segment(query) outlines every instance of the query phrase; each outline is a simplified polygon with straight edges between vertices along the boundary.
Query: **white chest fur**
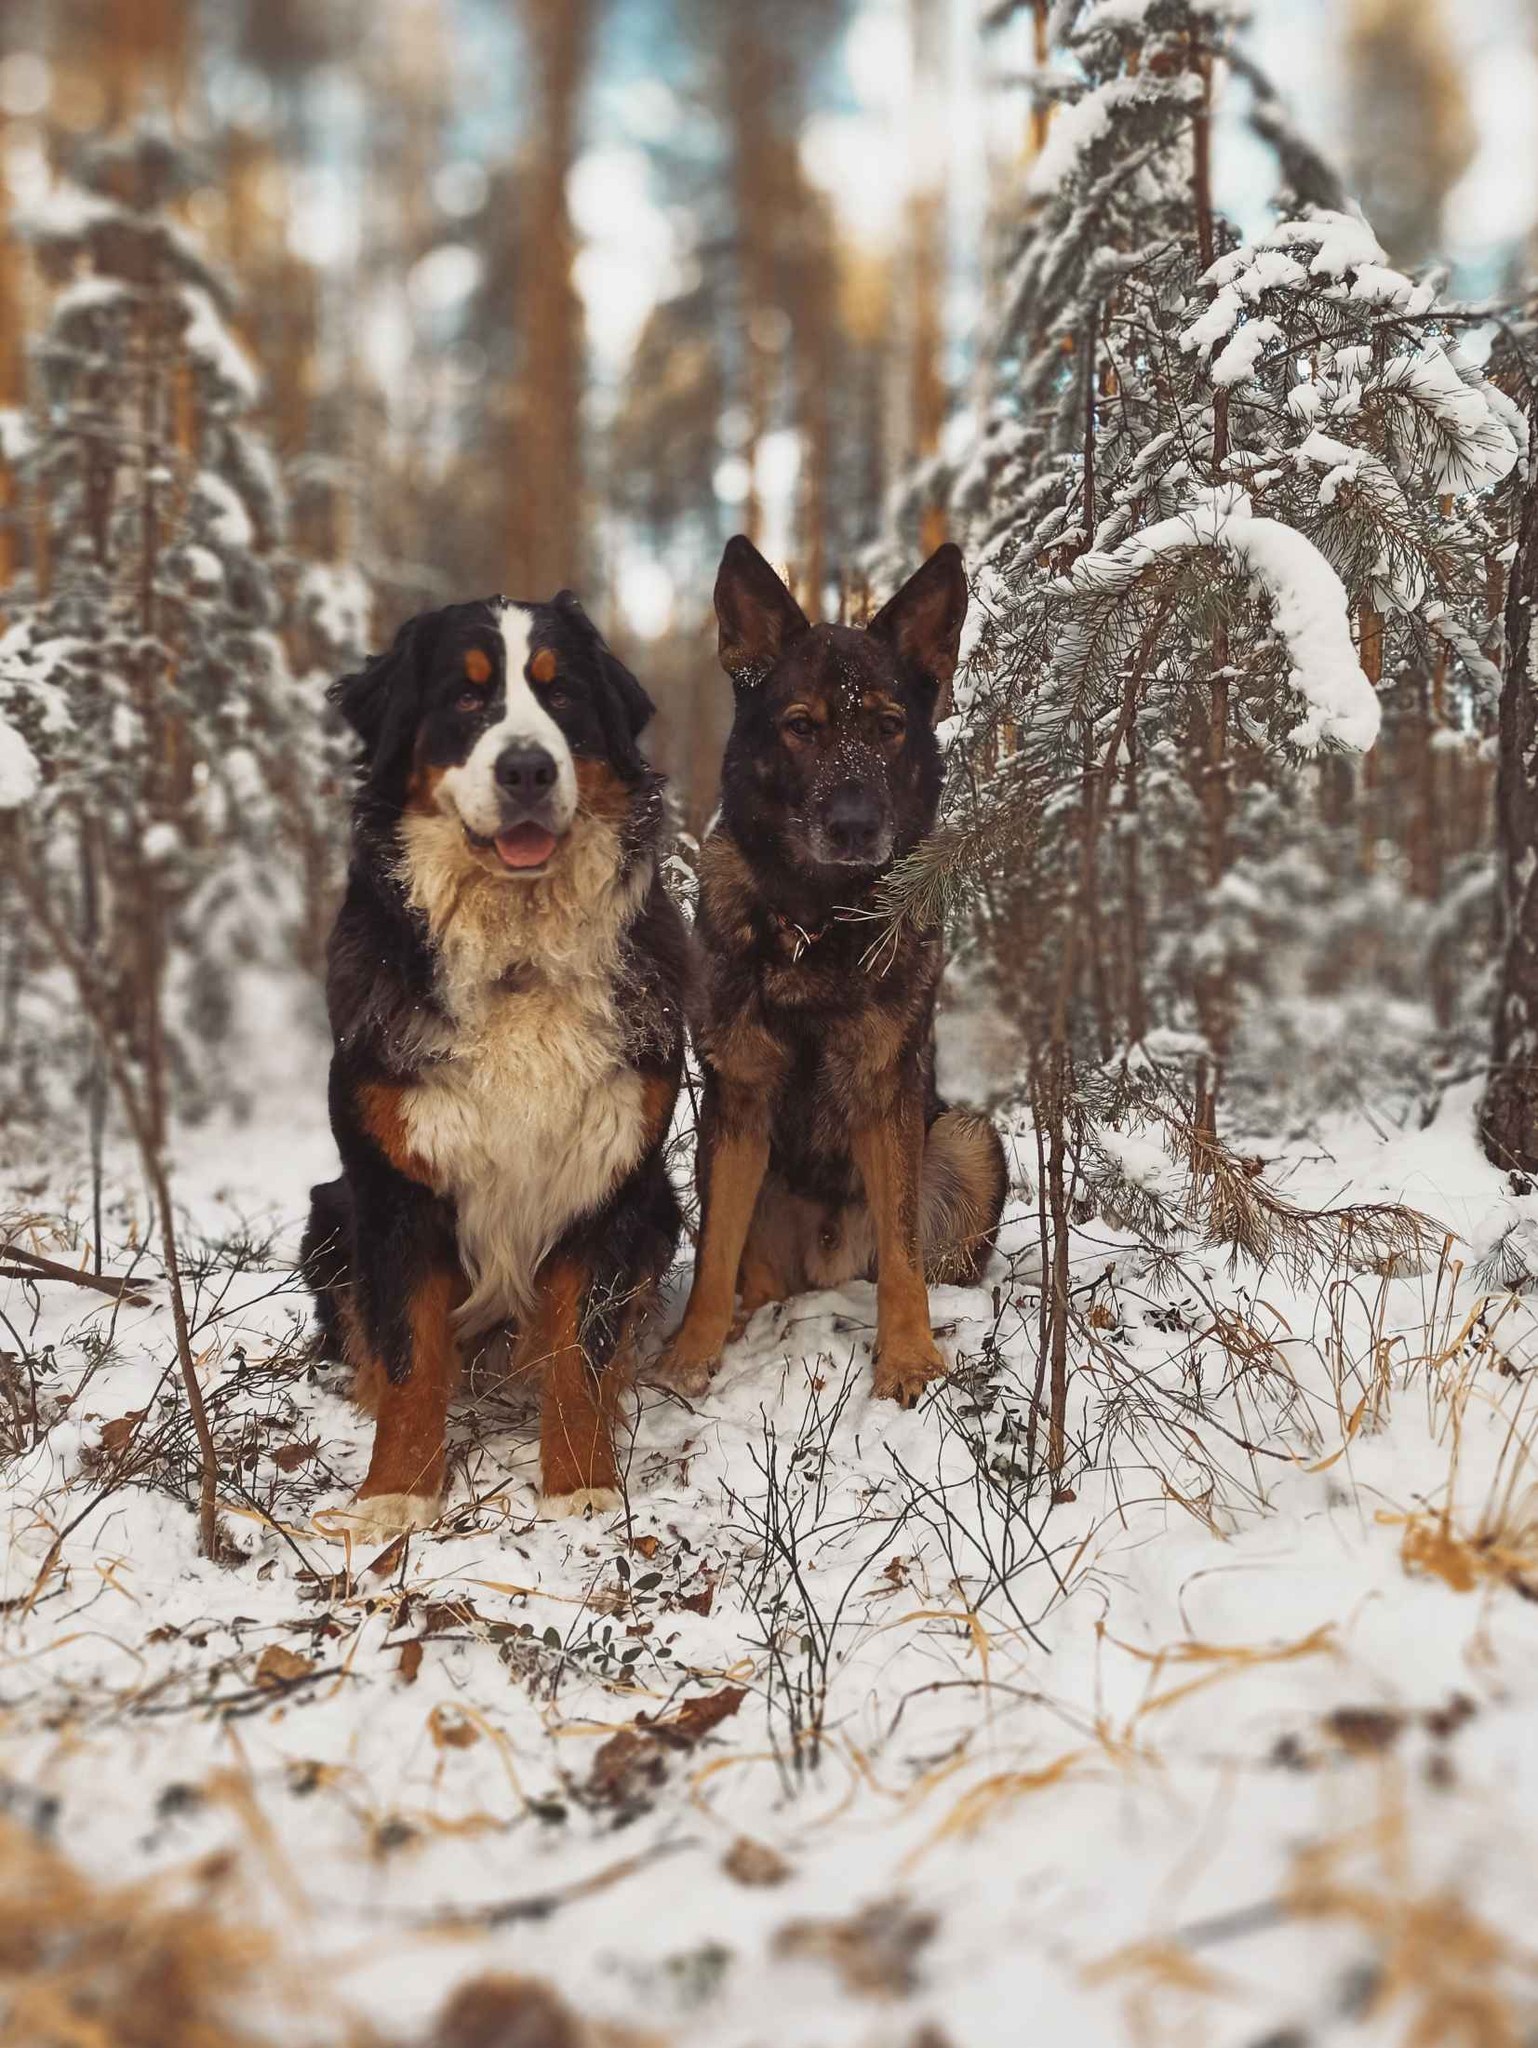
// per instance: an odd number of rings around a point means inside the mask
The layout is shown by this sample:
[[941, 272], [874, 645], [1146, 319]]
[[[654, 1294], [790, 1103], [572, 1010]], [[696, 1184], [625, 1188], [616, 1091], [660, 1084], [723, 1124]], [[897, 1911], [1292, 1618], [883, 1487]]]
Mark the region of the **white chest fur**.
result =
[[[455, 1202], [460, 1255], [473, 1288], [458, 1318], [469, 1332], [528, 1310], [540, 1262], [572, 1222], [598, 1208], [642, 1157], [646, 1136], [642, 1078], [627, 1061], [613, 973], [620, 934], [650, 875], [617, 881], [615, 855], [582, 820], [561, 884], [510, 885], [462, 875], [456, 845], [429, 827], [403, 832], [406, 879], [436, 929], [440, 951], [439, 987], [453, 1021], [435, 1040], [441, 1056], [423, 1068], [401, 1101], [407, 1135], [437, 1189]], [[588, 864], [596, 881], [570, 900]]]
[[427, 1070], [403, 1102], [410, 1143], [431, 1170], [434, 1184], [456, 1204], [460, 1253], [473, 1289], [459, 1320], [472, 1330], [527, 1310], [539, 1264], [571, 1221], [597, 1208], [641, 1157], [645, 1133], [641, 1077], [620, 1057], [620, 1034], [611, 1004], [594, 1003], [586, 989], [548, 988], [496, 997], [447, 1060]]

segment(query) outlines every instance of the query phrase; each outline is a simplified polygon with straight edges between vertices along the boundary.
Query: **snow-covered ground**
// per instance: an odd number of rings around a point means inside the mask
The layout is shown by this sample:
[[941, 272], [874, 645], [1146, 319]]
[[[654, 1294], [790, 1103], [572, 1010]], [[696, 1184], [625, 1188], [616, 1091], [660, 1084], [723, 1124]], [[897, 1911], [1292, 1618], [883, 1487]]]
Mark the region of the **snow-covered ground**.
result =
[[[233, 1851], [254, 1912], [312, 1989], [277, 2038], [323, 2041], [348, 2010], [397, 2040], [417, 2037], [453, 1985], [490, 1968], [548, 1979], [582, 2012], [692, 2044], [995, 2048], [995, 2044], [1520, 2044], [1538, 2022], [1538, 1489], [1529, 1454], [1538, 1333], [1527, 1305], [1482, 1294], [1469, 1269], [1525, 1207], [1475, 1153], [1466, 1091], [1425, 1131], [1389, 1138], [1347, 1127], [1269, 1170], [1297, 1203], [1404, 1200], [1460, 1233], [1414, 1273], [1231, 1271], [1222, 1252], [1187, 1253], [1165, 1274], [1099, 1222], [1077, 1237], [1072, 1461], [1056, 1500], [1023, 1485], [1035, 1348], [1035, 1208], [1020, 1203], [987, 1287], [935, 1297], [955, 1373], [910, 1415], [870, 1399], [871, 1289], [799, 1299], [756, 1317], [699, 1408], [644, 1388], [635, 1399], [626, 1514], [598, 1523], [536, 1521], [534, 1418], [484, 1387], [459, 1411], [454, 1491], [440, 1528], [383, 1554], [352, 1552], [317, 1526], [362, 1476], [367, 1439], [336, 1372], [308, 1362], [305, 1301], [291, 1272], [307, 1185], [330, 1161], [318, 1085], [296, 1113], [178, 1139], [202, 1374], [224, 1454], [223, 1521], [244, 1559], [200, 1562], [167, 1317], [132, 1173], [110, 1187], [107, 1268], [144, 1273], [149, 1306], [118, 1306], [63, 1284], [1, 1281], [0, 1806], [44, 1822], [85, 1872], [113, 1881]], [[82, 1170], [17, 1150], [6, 1167], [5, 1223], [37, 1251], [78, 1262], [91, 1213]]]

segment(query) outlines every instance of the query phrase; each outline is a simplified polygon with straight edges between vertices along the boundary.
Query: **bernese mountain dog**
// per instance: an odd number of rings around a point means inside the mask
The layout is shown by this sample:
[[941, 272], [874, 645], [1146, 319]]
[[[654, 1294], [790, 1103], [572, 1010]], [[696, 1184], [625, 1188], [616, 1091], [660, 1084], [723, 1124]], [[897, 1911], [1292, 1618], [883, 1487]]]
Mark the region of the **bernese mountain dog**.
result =
[[542, 1512], [609, 1511], [621, 1497], [612, 1425], [638, 1323], [676, 1248], [681, 1217], [663, 1160], [681, 1069], [688, 933], [658, 871], [665, 825], [661, 783], [636, 744], [654, 708], [640, 684], [608, 648], [570, 591], [542, 604], [490, 599], [428, 612], [404, 624], [391, 647], [331, 691], [362, 744], [347, 890], [329, 945], [327, 994], [334, 1043], [329, 1107], [343, 1172], [315, 1189], [301, 1262], [315, 1297], [324, 1350], [353, 1364], [357, 1398], [376, 1415], [371, 1466], [345, 1521], [370, 1538], [433, 1523], [444, 1493], [446, 1416], [464, 1348], [499, 1326], [512, 1326], [514, 1372], [541, 1373], [540, 1488]]

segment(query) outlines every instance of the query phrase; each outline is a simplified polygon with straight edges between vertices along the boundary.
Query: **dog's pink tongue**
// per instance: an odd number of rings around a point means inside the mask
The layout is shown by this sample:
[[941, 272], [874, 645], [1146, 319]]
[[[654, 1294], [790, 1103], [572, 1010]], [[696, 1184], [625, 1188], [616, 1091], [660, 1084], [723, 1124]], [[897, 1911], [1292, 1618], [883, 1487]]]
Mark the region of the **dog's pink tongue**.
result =
[[513, 869], [526, 869], [541, 866], [555, 849], [556, 841], [553, 834], [534, 823], [526, 822], [497, 835], [494, 842], [503, 865]]

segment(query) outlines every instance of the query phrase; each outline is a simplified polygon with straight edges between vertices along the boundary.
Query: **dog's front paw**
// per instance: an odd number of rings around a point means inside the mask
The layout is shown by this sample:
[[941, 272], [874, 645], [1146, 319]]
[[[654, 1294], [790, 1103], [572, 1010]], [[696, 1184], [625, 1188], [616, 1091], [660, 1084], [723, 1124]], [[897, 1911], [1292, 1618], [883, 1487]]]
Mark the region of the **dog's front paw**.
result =
[[385, 1541], [398, 1535], [430, 1528], [439, 1518], [441, 1503], [437, 1496], [395, 1492], [356, 1498], [349, 1506], [323, 1511], [315, 1517], [315, 1528], [324, 1535], [350, 1538], [356, 1542]]
[[623, 1496], [617, 1489], [609, 1487], [590, 1487], [557, 1494], [541, 1494], [537, 1513], [541, 1519], [552, 1520], [588, 1514], [594, 1517], [615, 1512], [623, 1506]]
[[682, 1328], [661, 1355], [649, 1376], [654, 1383], [687, 1398], [697, 1398], [707, 1391], [720, 1361], [721, 1343], [697, 1339]]
[[874, 1366], [873, 1391], [878, 1398], [891, 1399], [905, 1409], [913, 1407], [926, 1385], [947, 1371], [946, 1363], [931, 1335], [918, 1336], [891, 1340], [880, 1345]]

